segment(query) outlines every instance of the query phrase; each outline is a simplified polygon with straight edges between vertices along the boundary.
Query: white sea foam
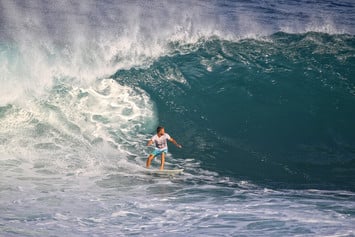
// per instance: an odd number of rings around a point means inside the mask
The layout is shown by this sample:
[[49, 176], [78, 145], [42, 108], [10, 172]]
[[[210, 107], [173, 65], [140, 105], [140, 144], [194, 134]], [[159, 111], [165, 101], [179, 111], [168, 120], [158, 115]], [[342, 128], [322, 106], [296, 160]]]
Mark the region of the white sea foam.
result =
[[[22, 100], [26, 94], [37, 96], [47, 92], [53, 85], [54, 78], [65, 76], [71, 78], [73, 83], [87, 86], [97, 79], [111, 75], [120, 69], [126, 69], [138, 66], [148, 66], [157, 58], [170, 53], [170, 42], [177, 42], [188, 45], [195, 44], [205, 38], [216, 37], [227, 40], [237, 40], [245, 38], [260, 38], [281, 30], [292, 33], [303, 33], [309, 31], [331, 33], [349, 33], [343, 26], [339, 27], [339, 16], [327, 14], [329, 9], [317, 13], [312, 10], [313, 5], [305, 9], [306, 20], [294, 15], [295, 19], [280, 19], [272, 24], [267, 23], [268, 19], [261, 10], [270, 8], [269, 4], [261, 5], [251, 3], [245, 6], [240, 3], [229, 3], [230, 10], [227, 15], [221, 15], [223, 8], [216, 2], [198, 1], [196, 5], [183, 1], [164, 3], [159, 1], [147, 2], [127, 1], [121, 4], [99, 4], [94, 1], [86, 1], [82, 3], [73, 3], [69, 0], [50, 4], [40, 1], [27, 1], [23, 3], [11, 1], [2, 1], [3, 10], [0, 19], [3, 26], [12, 26], [1, 28], [5, 44], [0, 46], [0, 58], [2, 62], [0, 68], [0, 106], [16, 100]], [[290, 9], [280, 4], [278, 11], [286, 14], [293, 9], [298, 9], [297, 5], [290, 4]], [[254, 11], [243, 11], [247, 6], [251, 7]]]
[[[353, 192], [340, 191], [332, 192], [316, 190], [277, 190], [261, 187], [249, 181], [235, 180], [201, 168], [201, 163], [193, 158], [174, 160], [174, 164], [185, 168], [185, 174], [180, 176], [158, 178], [142, 173], [146, 155], [145, 140], [158, 123], [158, 117], [154, 103], [144, 90], [123, 85], [107, 77], [120, 69], [149, 66], [156, 58], [170, 53], [168, 44], [176, 40], [188, 46], [204, 38], [216, 36], [223, 39], [255, 38], [272, 33], [279, 26], [266, 27], [254, 17], [258, 14], [245, 15], [236, 9], [236, 15], [218, 15], [218, 4], [200, 1], [192, 7], [190, 2], [162, 3], [158, 1], [128, 1], [108, 7], [101, 1], [87, 1], [79, 3], [64, 1], [47, 3], [43, 1], [2, 1], [1, 22], [7, 29], [1, 28], [8, 41], [0, 46], [0, 124], [0, 213], [0, 234], [12, 236], [32, 236], [51, 235], [80, 236], [157, 235], [157, 227], [167, 235], [215, 236], [219, 234], [232, 236], [239, 235], [318, 235], [325, 236], [353, 234], [354, 217], [351, 213], [354, 208]], [[284, 24], [288, 31], [318, 30], [332, 33], [336, 27], [332, 20], [313, 24], [311, 19], [309, 25], [299, 30], [293, 25]], [[185, 84], [184, 77], [169, 78]], [[203, 146], [207, 143], [202, 139], [198, 145]], [[214, 68], [206, 64], [212, 72]]]
[[105, 156], [119, 156], [123, 159], [129, 155], [132, 147], [136, 146], [135, 156], [139, 156], [141, 151], [144, 155], [143, 145], [138, 145], [143, 142], [145, 133], [150, 131], [157, 124], [154, 105], [143, 91], [119, 85], [116, 81], [109, 79], [97, 80], [90, 88], [81, 88], [59, 83], [52, 91], [48, 97], [38, 100], [28, 101], [26, 107], [13, 106], [8, 108], [2, 120], [2, 127], [0, 135], [3, 140], [0, 152], [2, 154], [15, 154], [31, 161], [38, 172], [56, 172], [60, 170], [78, 175], [85, 173], [85, 169], [97, 166]]

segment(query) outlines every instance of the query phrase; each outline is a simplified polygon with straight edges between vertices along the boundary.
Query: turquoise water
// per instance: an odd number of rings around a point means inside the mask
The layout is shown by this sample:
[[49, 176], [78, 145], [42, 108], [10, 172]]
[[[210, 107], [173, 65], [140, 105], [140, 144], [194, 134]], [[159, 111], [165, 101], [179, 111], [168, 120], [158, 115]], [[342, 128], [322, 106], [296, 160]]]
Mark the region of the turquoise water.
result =
[[[259, 40], [246, 39], [236, 42], [213, 39], [190, 45], [192, 51], [182, 55], [178, 53], [160, 58], [147, 69], [120, 70], [112, 78], [125, 85], [138, 86], [148, 92], [157, 104], [161, 123], [165, 124], [177, 137], [187, 142], [184, 151], [175, 151], [183, 157], [198, 157], [208, 168], [237, 177], [249, 178], [255, 181], [280, 184], [288, 187], [292, 185], [310, 187], [344, 188], [354, 190], [354, 155], [355, 127], [353, 121], [355, 114], [355, 87], [354, 74], [355, 37], [348, 35], [331, 35], [319, 33], [293, 34], [277, 33]], [[178, 51], [182, 46], [175, 46]]]
[[[87, 1], [82, 3], [34, 1], [1, 1], [0, 11], [0, 236], [7, 236], [310, 236], [353, 236], [355, 213], [355, 123], [355, 71], [354, 4], [350, 1], [333, 2], [285, 1], [272, 2], [242, 1], [165, 1], [122, 1], [118, 4], [110, 1]], [[170, 145], [165, 168], [184, 168], [184, 174], [171, 177], [158, 177], [147, 174], [145, 167], [146, 158], [151, 150], [146, 144], [158, 125], [163, 125], [168, 133], [184, 146], [182, 150]], [[151, 169], [159, 169], [160, 159], [154, 159]]]

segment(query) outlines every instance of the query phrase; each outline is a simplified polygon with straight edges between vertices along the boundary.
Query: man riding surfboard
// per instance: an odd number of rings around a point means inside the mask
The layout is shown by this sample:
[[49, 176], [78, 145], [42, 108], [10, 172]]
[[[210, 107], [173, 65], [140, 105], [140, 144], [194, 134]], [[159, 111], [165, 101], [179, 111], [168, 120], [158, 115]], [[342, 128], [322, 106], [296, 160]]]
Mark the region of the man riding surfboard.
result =
[[146, 166], [146, 168], [149, 168], [152, 160], [153, 160], [153, 158], [159, 155], [161, 155], [161, 161], [160, 170], [164, 170], [165, 156], [168, 152], [168, 148], [167, 141], [171, 142], [179, 148], [183, 147], [175, 141], [169, 134], [165, 133], [165, 131], [164, 127], [160, 126], [158, 127], [157, 128], [157, 134], [156, 134], [148, 141], [147, 146], [151, 146], [154, 142], [155, 148], [153, 152], [151, 152], [147, 159]]

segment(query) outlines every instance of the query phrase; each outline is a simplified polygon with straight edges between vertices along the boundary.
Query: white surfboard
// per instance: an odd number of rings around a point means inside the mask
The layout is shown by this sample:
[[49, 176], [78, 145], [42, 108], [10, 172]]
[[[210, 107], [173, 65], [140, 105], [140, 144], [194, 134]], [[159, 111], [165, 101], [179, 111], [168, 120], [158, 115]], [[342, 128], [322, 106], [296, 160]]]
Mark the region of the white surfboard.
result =
[[157, 175], [169, 175], [167, 176], [172, 175], [170, 176], [183, 173], [183, 171], [184, 169], [166, 169], [162, 170], [147, 170], [147, 173]]

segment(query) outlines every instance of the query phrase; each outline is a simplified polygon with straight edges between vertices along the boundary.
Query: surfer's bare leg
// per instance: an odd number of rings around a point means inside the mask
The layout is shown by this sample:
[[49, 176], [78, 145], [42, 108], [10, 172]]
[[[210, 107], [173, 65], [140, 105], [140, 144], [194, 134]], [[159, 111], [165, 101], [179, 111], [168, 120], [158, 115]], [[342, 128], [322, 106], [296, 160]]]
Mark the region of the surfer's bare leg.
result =
[[150, 154], [147, 159], [146, 164], [146, 168], [149, 168], [152, 161], [154, 157], [154, 155]]
[[161, 155], [161, 163], [160, 170], [163, 170], [164, 169], [165, 157], [165, 153], [164, 151]]

